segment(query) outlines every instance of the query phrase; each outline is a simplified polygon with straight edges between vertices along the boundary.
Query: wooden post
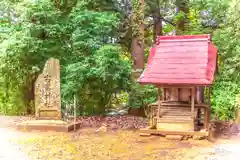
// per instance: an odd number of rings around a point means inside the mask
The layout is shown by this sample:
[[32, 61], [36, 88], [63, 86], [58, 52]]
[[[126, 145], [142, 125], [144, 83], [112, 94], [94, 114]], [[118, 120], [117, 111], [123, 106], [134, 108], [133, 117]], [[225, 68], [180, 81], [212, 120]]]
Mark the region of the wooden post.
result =
[[179, 88], [176, 88], [176, 98], [177, 96], [176, 100], [179, 101]]
[[162, 88], [162, 100], [165, 101], [166, 99], [166, 88]]
[[200, 87], [197, 87], [196, 90], [196, 103], [199, 104], [200, 102]]
[[209, 85], [208, 90], [208, 103], [210, 106], [211, 100], [210, 102], [211, 92], [211, 87]]
[[194, 86], [191, 90], [191, 112], [192, 118], [194, 121], [194, 110], [195, 96], [195, 88]]
[[207, 129], [208, 127], [208, 117], [209, 113], [208, 112], [208, 108], [204, 108], [204, 129]]
[[161, 110], [160, 112], [161, 108], [161, 102], [162, 98], [160, 97], [162, 97], [160, 91], [161, 93], [161, 90], [159, 86], [158, 88], [158, 108], [157, 115], [157, 119], [159, 119], [161, 115], [160, 114]]
[[207, 95], [207, 102], [209, 106], [207, 107], [209, 108], [205, 108], [204, 111], [204, 129], [207, 130], [208, 130], [210, 118], [210, 110], [211, 106], [210, 97], [211, 91], [211, 87], [207, 87], [208, 90]]
[[208, 130], [210, 118], [211, 104], [211, 99], [210, 101], [211, 95], [211, 88], [209, 85], [208, 90], [208, 102], [209, 106], [206, 110], [206, 120], [205, 124], [206, 122], [205, 129]]
[[205, 87], [202, 87], [201, 90], [201, 103], [205, 103], [204, 102], [205, 97], [204, 99], [204, 93]]
[[76, 95], [74, 95], [74, 130], [76, 133]]

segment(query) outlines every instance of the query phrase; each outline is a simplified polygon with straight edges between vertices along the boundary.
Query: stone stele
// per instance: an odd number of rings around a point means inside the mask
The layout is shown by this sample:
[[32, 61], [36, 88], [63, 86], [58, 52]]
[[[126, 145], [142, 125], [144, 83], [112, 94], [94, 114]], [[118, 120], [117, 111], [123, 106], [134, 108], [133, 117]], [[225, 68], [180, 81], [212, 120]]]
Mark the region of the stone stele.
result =
[[60, 64], [58, 59], [51, 58], [49, 59], [48, 59], [44, 67], [43, 71], [38, 77], [35, 83], [35, 113], [36, 119], [47, 119], [60, 120], [61, 118], [61, 107], [60, 86]]

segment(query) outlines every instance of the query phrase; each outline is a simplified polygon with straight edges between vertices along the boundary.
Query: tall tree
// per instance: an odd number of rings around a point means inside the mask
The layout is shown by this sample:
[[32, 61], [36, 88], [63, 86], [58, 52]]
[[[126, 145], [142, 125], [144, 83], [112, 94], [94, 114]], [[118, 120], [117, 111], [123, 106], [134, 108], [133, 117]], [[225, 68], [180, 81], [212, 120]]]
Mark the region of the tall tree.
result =
[[178, 35], [182, 34], [185, 30], [187, 19], [187, 15], [189, 11], [188, 5], [189, 1], [190, 0], [176, 0], [175, 5], [176, 3], [176, 7], [177, 13], [179, 16], [177, 22], [176, 30], [176, 34]]
[[147, 9], [146, 10], [145, 15], [145, 20], [151, 20], [151, 23], [147, 24], [145, 28], [150, 29], [151, 27], [152, 31], [153, 41], [155, 42], [157, 36], [161, 36], [162, 35], [167, 34], [170, 32], [175, 28], [176, 24], [175, 25], [176, 9], [175, 0], [146, 0]]
[[144, 66], [144, 27], [144, 15], [145, 5], [144, 0], [132, 0], [132, 8], [133, 8], [131, 17], [132, 31], [132, 38], [131, 49], [133, 61], [133, 69], [136, 70], [138, 69], [143, 70]]
[[161, 0], [157, 0], [153, 1], [147, 1], [147, 2], [149, 9], [150, 15], [152, 16], [153, 22], [153, 39], [155, 43], [156, 41], [156, 37], [162, 35], [162, 27], [163, 29], [162, 22], [162, 16], [160, 11], [162, 7], [160, 3]]
[[163, 35], [163, 22], [174, 24], [164, 18], [165, 14], [166, 16], [166, 10], [170, 8], [171, 0], [146, 0], [146, 4], [148, 9], [146, 12], [146, 18], [152, 17], [153, 40], [155, 43], [156, 41], [156, 37], [159, 36]]

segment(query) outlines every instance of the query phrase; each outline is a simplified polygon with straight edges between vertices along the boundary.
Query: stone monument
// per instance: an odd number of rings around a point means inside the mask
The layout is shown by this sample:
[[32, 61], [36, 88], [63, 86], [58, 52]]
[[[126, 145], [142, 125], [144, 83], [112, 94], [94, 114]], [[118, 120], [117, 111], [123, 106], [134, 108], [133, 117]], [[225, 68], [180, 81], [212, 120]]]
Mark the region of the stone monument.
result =
[[50, 131], [48, 130], [63, 132], [68, 132], [73, 131], [75, 127], [76, 129], [80, 128], [80, 122], [76, 122], [66, 121], [61, 120], [61, 111], [60, 78], [60, 67], [59, 60], [53, 58], [49, 58], [51, 59], [48, 59], [44, 67], [43, 71], [38, 77], [35, 83], [35, 115], [36, 119], [32, 120], [28, 120], [17, 123], [17, 128], [19, 129], [30, 130], [39, 130]]
[[35, 113], [36, 119], [47, 119], [60, 120], [61, 118], [61, 107], [60, 78], [60, 64], [58, 59], [51, 58], [49, 59], [48, 59], [44, 67], [43, 71], [38, 77], [35, 83]]

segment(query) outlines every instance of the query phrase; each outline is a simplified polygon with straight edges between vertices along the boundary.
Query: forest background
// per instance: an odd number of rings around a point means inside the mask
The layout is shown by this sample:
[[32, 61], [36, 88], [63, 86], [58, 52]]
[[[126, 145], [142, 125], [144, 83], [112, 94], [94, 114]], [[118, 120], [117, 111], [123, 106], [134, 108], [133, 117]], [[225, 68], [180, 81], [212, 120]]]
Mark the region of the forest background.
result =
[[10, 115], [34, 114], [34, 85], [36, 78], [41, 72], [47, 59], [51, 57], [58, 58], [61, 64], [61, 92], [63, 111], [67, 103], [72, 103], [74, 94], [77, 99], [77, 115], [93, 115], [106, 113], [112, 108], [123, 105], [132, 108], [144, 108], [150, 103], [156, 101], [157, 93], [155, 86], [142, 86], [137, 84], [132, 75], [143, 71], [150, 49], [155, 42], [157, 36], [164, 35], [207, 34], [211, 34], [214, 43], [218, 49], [218, 70], [211, 94], [212, 115], [221, 120], [233, 119], [238, 105], [238, 99], [240, 92], [240, 1], [236, 0], [93, 0], [1, 0], [0, 5], [0, 113]]

